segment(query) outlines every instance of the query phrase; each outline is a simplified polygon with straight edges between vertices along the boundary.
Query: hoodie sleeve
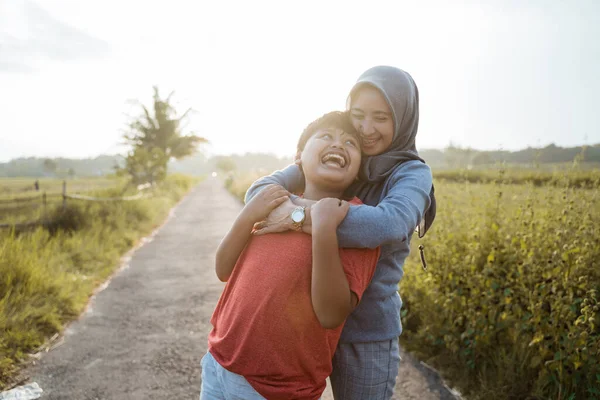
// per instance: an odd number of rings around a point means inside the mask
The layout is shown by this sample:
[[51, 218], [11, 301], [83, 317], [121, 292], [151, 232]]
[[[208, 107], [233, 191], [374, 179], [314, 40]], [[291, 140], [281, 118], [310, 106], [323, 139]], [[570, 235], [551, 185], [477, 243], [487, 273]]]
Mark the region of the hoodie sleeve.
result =
[[432, 175], [429, 166], [419, 161], [411, 161], [402, 164], [388, 179], [388, 188], [384, 198], [375, 206], [363, 205], [351, 206], [346, 217], [338, 228], [338, 238], [341, 247], [374, 248], [390, 242], [408, 240], [421, 220], [430, 203], [429, 195], [432, 185]]
[[293, 163], [282, 170], [275, 171], [270, 175], [260, 178], [254, 182], [247, 191], [245, 197], [245, 202], [248, 202], [266, 186], [272, 184], [277, 184], [283, 187], [291, 193], [298, 193], [302, 191], [304, 186], [304, 177], [302, 172], [298, 166]]

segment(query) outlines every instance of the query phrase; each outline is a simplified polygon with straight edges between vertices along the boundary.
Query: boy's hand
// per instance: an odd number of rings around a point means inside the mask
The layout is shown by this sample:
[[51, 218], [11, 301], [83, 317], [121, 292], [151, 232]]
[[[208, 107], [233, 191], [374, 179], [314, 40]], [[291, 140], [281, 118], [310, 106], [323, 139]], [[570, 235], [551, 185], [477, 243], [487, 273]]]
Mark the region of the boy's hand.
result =
[[317, 202], [311, 209], [312, 227], [317, 230], [325, 228], [336, 229], [346, 216], [349, 209], [349, 202], [335, 198], [326, 198]]
[[283, 232], [294, 229], [293, 222], [290, 217], [291, 213], [297, 206], [289, 199], [284, 201], [268, 215], [265, 220], [258, 222], [254, 227], [255, 231], [252, 234], [261, 235], [273, 233]]
[[254, 224], [265, 219], [271, 212], [274, 209], [284, 202], [289, 199], [289, 192], [278, 185], [273, 184], [267, 186], [262, 190], [247, 203], [242, 211], [244, 217]]

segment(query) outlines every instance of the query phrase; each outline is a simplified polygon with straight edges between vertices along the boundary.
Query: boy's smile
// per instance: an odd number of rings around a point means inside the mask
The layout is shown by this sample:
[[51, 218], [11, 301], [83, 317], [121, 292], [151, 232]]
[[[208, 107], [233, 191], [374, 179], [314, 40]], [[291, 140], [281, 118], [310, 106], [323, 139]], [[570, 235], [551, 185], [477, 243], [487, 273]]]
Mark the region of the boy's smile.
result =
[[333, 167], [344, 168], [347, 162], [346, 154], [343, 152], [336, 149], [332, 149], [329, 151], [327, 151], [321, 160], [324, 164]]

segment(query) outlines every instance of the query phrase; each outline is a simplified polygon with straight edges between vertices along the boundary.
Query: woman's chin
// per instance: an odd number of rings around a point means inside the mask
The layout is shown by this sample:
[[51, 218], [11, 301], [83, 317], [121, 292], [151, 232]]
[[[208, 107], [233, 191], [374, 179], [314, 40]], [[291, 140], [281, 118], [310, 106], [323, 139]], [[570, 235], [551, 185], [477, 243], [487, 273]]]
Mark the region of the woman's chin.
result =
[[362, 153], [365, 156], [373, 156], [381, 154], [383, 152], [379, 147], [381, 146], [376, 145], [368, 148], [364, 148], [363, 146]]

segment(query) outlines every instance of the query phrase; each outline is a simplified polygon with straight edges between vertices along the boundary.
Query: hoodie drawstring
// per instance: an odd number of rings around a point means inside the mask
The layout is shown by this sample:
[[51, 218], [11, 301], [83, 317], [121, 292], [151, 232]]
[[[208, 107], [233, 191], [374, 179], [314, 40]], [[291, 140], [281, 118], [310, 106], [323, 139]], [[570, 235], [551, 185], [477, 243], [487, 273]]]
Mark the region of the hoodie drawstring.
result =
[[424, 251], [424, 247], [423, 245], [419, 245], [420, 258], [421, 260], [422, 266], [424, 271], [427, 271], [427, 264], [425, 258]]

